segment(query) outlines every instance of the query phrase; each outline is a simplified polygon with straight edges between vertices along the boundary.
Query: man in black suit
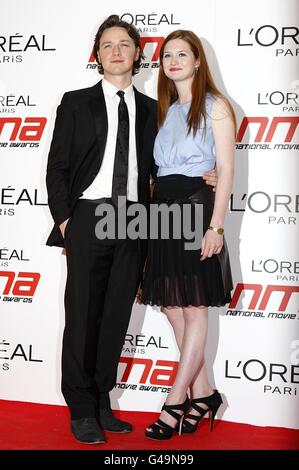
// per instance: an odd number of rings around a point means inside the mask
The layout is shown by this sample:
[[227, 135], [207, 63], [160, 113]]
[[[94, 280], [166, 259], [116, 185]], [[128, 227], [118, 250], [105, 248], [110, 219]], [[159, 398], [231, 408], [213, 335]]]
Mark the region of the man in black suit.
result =
[[128, 204], [137, 201], [147, 206], [150, 199], [150, 175], [154, 176], [153, 147], [156, 131], [156, 101], [135, 90], [132, 84], [132, 75], [139, 70], [141, 58], [140, 37], [136, 28], [112, 14], [100, 27], [95, 38], [94, 55], [104, 79], [92, 87], [65, 93], [59, 106], [48, 160], [47, 175], [48, 202], [55, 224], [46, 244], [66, 248], [68, 274], [65, 295], [65, 325], [62, 355], [62, 391], [71, 414], [71, 431], [78, 440], [85, 443], [100, 443], [105, 441], [102, 429], [115, 432], [129, 432], [132, 428], [131, 424], [118, 420], [113, 414], [110, 406], [109, 391], [115, 386], [118, 363], [138, 286], [146, 249], [138, 240], [123, 239], [99, 240], [95, 234], [95, 226], [99, 218], [95, 216], [95, 208], [102, 203], [115, 205], [116, 196], [125, 196]]

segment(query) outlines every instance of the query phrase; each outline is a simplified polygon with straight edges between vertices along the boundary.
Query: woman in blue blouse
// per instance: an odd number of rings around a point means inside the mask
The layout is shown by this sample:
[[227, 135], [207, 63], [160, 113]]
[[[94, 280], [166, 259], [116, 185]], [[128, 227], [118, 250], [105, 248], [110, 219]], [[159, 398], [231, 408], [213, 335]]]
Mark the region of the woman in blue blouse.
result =
[[[174, 217], [171, 222], [171, 236], [167, 239], [150, 239], [142, 293], [142, 303], [160, 306], [173, 328], [180, 353], [178, 372], [159, 419], [146, 429], [146, 435], [153, 439], [169, 439], [175, 430], [181, 433], [194, 433], [202, 417], [209, 411], [211, 431], [216, 413], [222, 402], [220, 393], [212, 388], [208, 379], [204, 355], [208, 324], [208, 307], [225, 305], [231, 300], [232, 280], [228, 251], [223, 234], [223, 226], [233, 183], [235, 135], [235, 115], [230, 103], [218, 90], [211, 76], [200, 39], [192, 31], [178, 30], [167, 36], [160, 52], [160, 67], [158, 85], [158, 117], [159, 131], [155, 142], [154, 156], [158, 171], [154, 194], [154, 204], [179, 204], [182, 209], [184, 204], [189, 204], [192, 212], [192, 225], [196, 230], [195, 204], [202, 204], [203, 209], [201, 246], [191, 250], [186, 248], [186, 237], [177, 238], [174, 233], [176, 229]], [[203, 173], [214, 168], [216, 161], [218, 178], [216, 193], [202, 178]], [[189, 389], [194, 399], [188, 398]]]

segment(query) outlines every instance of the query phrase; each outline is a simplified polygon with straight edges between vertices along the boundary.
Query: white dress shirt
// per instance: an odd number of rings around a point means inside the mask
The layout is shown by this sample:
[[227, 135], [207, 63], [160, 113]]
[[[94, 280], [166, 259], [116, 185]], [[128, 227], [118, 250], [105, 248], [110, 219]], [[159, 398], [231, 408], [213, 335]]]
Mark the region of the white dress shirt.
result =
[[[97, 175], [89, 187], [83, 192], [82, 199], [98, 199], [104, 197], [112, 197], [112, 185], [114, 164], [118, 124], [118, 107], [120, 98], [116, 93], [120, 90], [103, 78], [102, 83], [108, 118], [108, 129], [106, 146], [101, 166]], [[129, 145], [128, 168], [127, 193], [127, 199], [130, 201], [138, 201], [138, 195], [137, 185], [138, 175], [136, 147], [135, 125], [136, 111], [135, 96], [132, 83], [124, 91], [124, 98], [127, 105], [129, 117]]]

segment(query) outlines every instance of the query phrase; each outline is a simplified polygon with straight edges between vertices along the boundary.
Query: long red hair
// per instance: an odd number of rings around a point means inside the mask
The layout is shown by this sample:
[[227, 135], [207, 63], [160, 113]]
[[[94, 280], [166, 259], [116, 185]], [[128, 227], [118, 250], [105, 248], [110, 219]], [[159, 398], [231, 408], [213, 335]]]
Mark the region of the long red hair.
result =
[[163, 57], [166, 44], [171, 40], [176, 39], [182, 39], [188, 43], [193, 53], [196, 60], [199, 59], [200, 64], [198, 70], [194, 74], [192, 85], [192, 99], [188, 115], [187, 123], [189, 133], [192, 129], [195, 136], [202, 120], [204, 124], [204, 129], [206, 129], [206, 114], [205, 103], [206, 93], [209, 92], [214, 96], [222, 98], [227, 104], [236, 128], [236, 120], [234, 111], [228, 99], [222, 95], [215, 84], [210, 71], [202, 44], [196, 34], [188, 30], [176, 30], [169, 34], [165, 39], [160, 50], [160, 64], [158, 80], [158, 127], [162, 126], [166, 117], [170, 105], [178, 99], [178, 94], [174, 82], [165, 75], [163, 67]]

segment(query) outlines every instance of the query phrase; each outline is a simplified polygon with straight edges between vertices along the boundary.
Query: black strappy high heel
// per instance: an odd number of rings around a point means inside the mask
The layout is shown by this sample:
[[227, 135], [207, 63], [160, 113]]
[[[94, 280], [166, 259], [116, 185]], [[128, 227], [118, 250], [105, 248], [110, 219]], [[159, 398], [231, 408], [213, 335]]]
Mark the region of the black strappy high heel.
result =
[[[190, 407], [199, 413], [199, 415], [194, 415], [190, 413], [186, 415], [182, 423], [181, 434], [187, 434], [193, 433], [196, 431], [200, 421], [209, 411], [210, 425], [210, 432], [212, 432], [214, 419], [219, 408], [223, 402], [220, 393], [215, 389], [213, 394], [207, 397], [191, 399], [190, 403]], [[208, 406], [208, 408], [204, 409], [197, 404], [202, 403]], [[195, 421], [195, 425], [186, 420], [191, 419]]]
[[[173, 417], [178, 420], [177, 427], [172, 427], [160, 419], [159, 418], [156, 422], [149, 426], [150, 430], [145, 430], [145, 435], [149, 438], [159, 440], [164, 440], [169, 439], [173, 436], [174, 431], [178, 429], [179, 434], [181, 434], [181, 430], [184, 417], [186, 413], [190, 406], [190, 401], [187, 395], [185, 402], [181, 404], [175, 405], [168, 405], [164, 404], [162, 408], [162, 412], [164, 410]], [[181, 411], [184, 413], [180, 414], [173, 410]]]

